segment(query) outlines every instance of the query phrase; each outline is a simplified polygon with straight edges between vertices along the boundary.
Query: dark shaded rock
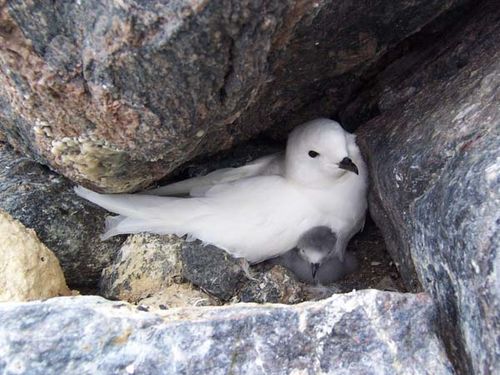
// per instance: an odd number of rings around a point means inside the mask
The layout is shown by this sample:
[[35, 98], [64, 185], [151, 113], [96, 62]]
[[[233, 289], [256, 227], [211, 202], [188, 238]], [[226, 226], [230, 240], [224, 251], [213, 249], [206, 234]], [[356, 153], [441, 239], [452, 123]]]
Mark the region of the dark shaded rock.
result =
[[304, 284], [297, 281], [295, 276], [288, 270], [280, 266], [274, 266], [271, 269], [257, 273], [252, 273], [253, 278], [248, 280], [239, 292], [237, 298], [242, 302], [271, 303], [277, 303], [292, 304], [304, 301], [305, 297], [303, 291]]
[[124, 1], [107, 3], [95, 0], [67, 2], [11, 0], [0, 2], [0, 87], [0, 128], [4, 138], [12, 145], [75, 181], [107, 191], [132, 191], [146, 186], [196, 156], [220, 151], [270, 128], [272, 134], [283, 138], [294, 125], [314, 117], [333, 115], [361, 84], [364, 75], [391, 47], [418, 30], [441, 14], [467, 2], [467, 0], [424, 0], [405, 2], [372, 1], [360, 3], [349, 1], [234, 0], [152, 1]]
[[77, 197], [72, 190], [72, 185], [67, 179], [52, 172], [45, 167], [15, 152], [9, 147], [4, 144], [0, 143], [0, 207], [9, 213], [27, 227], [34, 229], [39, 239], [56, 254], [63, 270], [68, 285], [73, 288], [86, 287], [95, 287], [103, 268], [109, 265], [120, 245], [122, 238], [117, 238], [103, 242], [99, 238], [98, 234], [102, 232], [104, 225], [104, 219], [107, 213], [102, 209]]
[[183, 268], [182, 273], [184, 277], [195, 285], [218, 298], [226, 301], [232, 298], [247, 278], [243, 269], [244, 260], [234, 258], [225, 251], [211, 245], [204, 245], [198, 240], [195, 241], [185, 242], [182, 247], [181, 254], [182, 266]]
[[198, 157], [184, 164], [171, 173], [168, 177], [157, 182], [155, 186], [161, 186], [172, 182], [176, 182], [188, 178], [202, 176], [218, 169], [239, 167], [244, 165], [261, 157], [283, 152], [286, 147], [286, 142], [278, 142], [263, 135], [257, 138], [239, 145], [228, 150], [222, 151], [208, 157]]
[[386, 276], [377, 284], [376, 289], [385, 291], [389, 291], [396, 292], [399, 290], [393, 279], [389, 276]]
[[359, 269], [333, 284], [343, 292], [349, 292], [353, 290], [372, 289], [380, 289], [381, 282], [385, 277], [389, 276], [397, 288], [397, 292], [406, 292], [407, 290], [396, 267], [395, 263], [388, 253], [386, 247], [381, 231], [374, 223], [368, 214], [363, 231], [354, 236], [348, 245], [348, 252], [350, 252], [355, 256], [359, 263]]
[[458, 369], [465, 374], [488, 374], [497, 372], [500, 367], [499, 341], [500, 337], [500, 293], [498, 271], [500, 180], [500, 105], [500, 7], [494, 1], [486, 2], [436, 45], [421, 45], [387, 68], [371, 95], [376, 97], [381, 114], [363, 126], [358, 138], [367, 158], [371, 174], [370, 211], [384, 234], [389, 249], [408, 287], [414, 289], [420, 284], [436, 301], [439, 311], [441, 331]]
[[[20, 304], [8, 303], [0, 305], [0, 373], [21, 372], [46, 375], [71, 373], [200, 374], [324, 373], [381, 374], [454, 374], [434, 329], [435, 312], [430, 298], [422, 294], [418, 295], [365, 291], [337, 296], [318, 302], [287, 306], [280, 305], [264, 306], [241, 304], [224, 308], [178, 309], [152, 312], [138, 311], [135, 306], [113, 303], [97, 297], [57, 298], [42, 302]], [[37, 337], [43, 331], [43, 341]]]
[[103, 270], [99, 285], [99, 293], [107, 298], [124, 300], [135, 303], [163, 290], [171, 285], [176, 281], [180, 282], [182, 271], [182, 264], [180, 258], [180, 252], [182, 244], [182, 240], [172, 235], [164, 236], [142, 233], [129, 236], [123, 244], [111, 265]]

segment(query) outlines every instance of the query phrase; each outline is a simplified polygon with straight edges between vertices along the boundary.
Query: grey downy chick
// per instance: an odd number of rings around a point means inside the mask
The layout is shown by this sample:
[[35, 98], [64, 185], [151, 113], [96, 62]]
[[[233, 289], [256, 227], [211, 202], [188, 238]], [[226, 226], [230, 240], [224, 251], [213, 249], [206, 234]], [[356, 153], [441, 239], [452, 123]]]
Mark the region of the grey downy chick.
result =
[[358, 267], [357, 259], [351, 253], [345, 253], [342, 262], [333, 250], [337, 240], [336, 234], [329, 228], [325, 226], [319, 226], [311, 229], [304, 233], [300, 238], [296, 247], [283, 255], [273, 259], [271, 264], [279, 264], [291, 270], [297, 277], [301, 281], [314, 284], [321, 284], [325, 285], [330, 284], [355, 271]]

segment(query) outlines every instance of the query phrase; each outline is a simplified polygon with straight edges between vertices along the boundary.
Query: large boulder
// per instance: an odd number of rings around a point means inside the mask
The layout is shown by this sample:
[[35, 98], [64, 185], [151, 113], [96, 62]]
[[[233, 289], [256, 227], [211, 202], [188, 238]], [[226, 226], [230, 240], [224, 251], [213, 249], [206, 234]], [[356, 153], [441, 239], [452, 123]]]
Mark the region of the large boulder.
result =
[[95, 290], [103, 268], [109, 265], [119, 248], [123, 238], [115, 238], [104, 242], [100, 240], [99, 235], [103, 230], [106, 211], [90, 203], [80, 199], [74, 194], [71, 182], [30, 159], [15, 152], [9, 147], [4, 144], [0, 143], [0, 207], [29, 228], [33, 229], [41, 241], [54, 252], [59, 260], [67, 281], [71, 288], [90, 288]]
[[264, 0], [122, 1], [105, 2], [94, 0], [67, 2], [15, 0], [0, 0], [0, 133], [15, 147], [77, 182], [109, 192], [132, 191], [146, 186], [195, 156], [221, 150], [272, 127], [277, 136], [283, 137], [295, 125], [314, 116], [331, 116], [360, 86], [366, 73], [390, 48], [445, 12], [467, 2], [467, 0], [370, 1], [358, 3], [349, 0], [333, 1]]
[[489, 374], [497, 372], [500, 367], [499, 341], [500, 337], [500, 260], [498, 254], [500, 215], [500, 105], [500, 9], [496, 2], [486, 2], [436, 44], [416, 43], [416, 47], [380, 74], [374, 90], [364, 97], [372, 97], [381, 115], [363, 125], [358, 138], [367, 157], [371, 174], [370, 211], [385, 236], [388, 249], [398, 265], [401, 274], [410, 288], [418, 288], [419, 283], [432, 295], [438, 306], [442, 334], [458, 369], [467, 374]]
[[412, 295], [368, 290], [361, 292], [334, 296], [326, 300], [292, 306], [239, 304], [234, 306], [221, 308], [176, 309], [151, 312], [122, 303], [110, 302], [98, 297], [55, 298], [45, 302], [18, 304], [12, 303], [0, 304], [0, 373], [59, 374], [89, 373], [96, 374], [229, 374], [283, 374], [321, 373], [328, 374], [424, 374], [442, 375], [454, 373], [442, 345], [435, 332], [435, 310], [430, 298], [423, 294]]

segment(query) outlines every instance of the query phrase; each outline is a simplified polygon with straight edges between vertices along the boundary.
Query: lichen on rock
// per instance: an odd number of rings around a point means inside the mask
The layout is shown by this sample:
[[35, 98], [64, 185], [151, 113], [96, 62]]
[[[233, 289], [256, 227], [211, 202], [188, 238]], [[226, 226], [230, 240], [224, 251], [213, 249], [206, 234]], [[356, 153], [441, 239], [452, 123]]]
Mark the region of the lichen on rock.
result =
[[171, 286], [176, 282], [179, 283], [182, 275], [182, 264], [180, 260], [180, 251], [183, 241], [172, 235], [161, 236], [152, 234], [142, 233], [129, 236], [120, 249], [112, 265], [104, 269], [99, 284], [100, 293], [108, 298], [124, 300], [134, 303], [163, 291]]

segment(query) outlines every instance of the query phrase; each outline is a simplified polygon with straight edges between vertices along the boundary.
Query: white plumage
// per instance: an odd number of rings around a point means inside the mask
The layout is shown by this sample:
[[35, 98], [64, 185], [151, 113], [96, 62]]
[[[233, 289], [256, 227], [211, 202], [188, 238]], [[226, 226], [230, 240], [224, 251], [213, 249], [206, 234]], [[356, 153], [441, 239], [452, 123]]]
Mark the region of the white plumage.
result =
[[[314, 227], [327, 226], [338, 236], [332, 252], [342, 259], [348, 240], [363, 227], [366, 209], [367, 171], [355, 141], [355, 136], [344, 131], [337, 122], [326, 119], [317, 119], [295, 128], [289, 136], [286, 153], [271, 155], [257, 160], [242, 167], [219, 170], [202, 177], [197, 177], [138, 194], [98, 194], [82, 187], [74, 188], [78, 195], [120, 216], [108, 218], [105, 238], [124, 233], [151, 232], [161, 234], [188, 235], [217, 246], [237, 257], [242, 257], [253, 263], [281, 255], [296, 246], [301, 234]], [[192, 197], [183, 198], [161, 195], [175, 195], [188, 194]], [[307, 259], [316, 263], [318, 259]]]

